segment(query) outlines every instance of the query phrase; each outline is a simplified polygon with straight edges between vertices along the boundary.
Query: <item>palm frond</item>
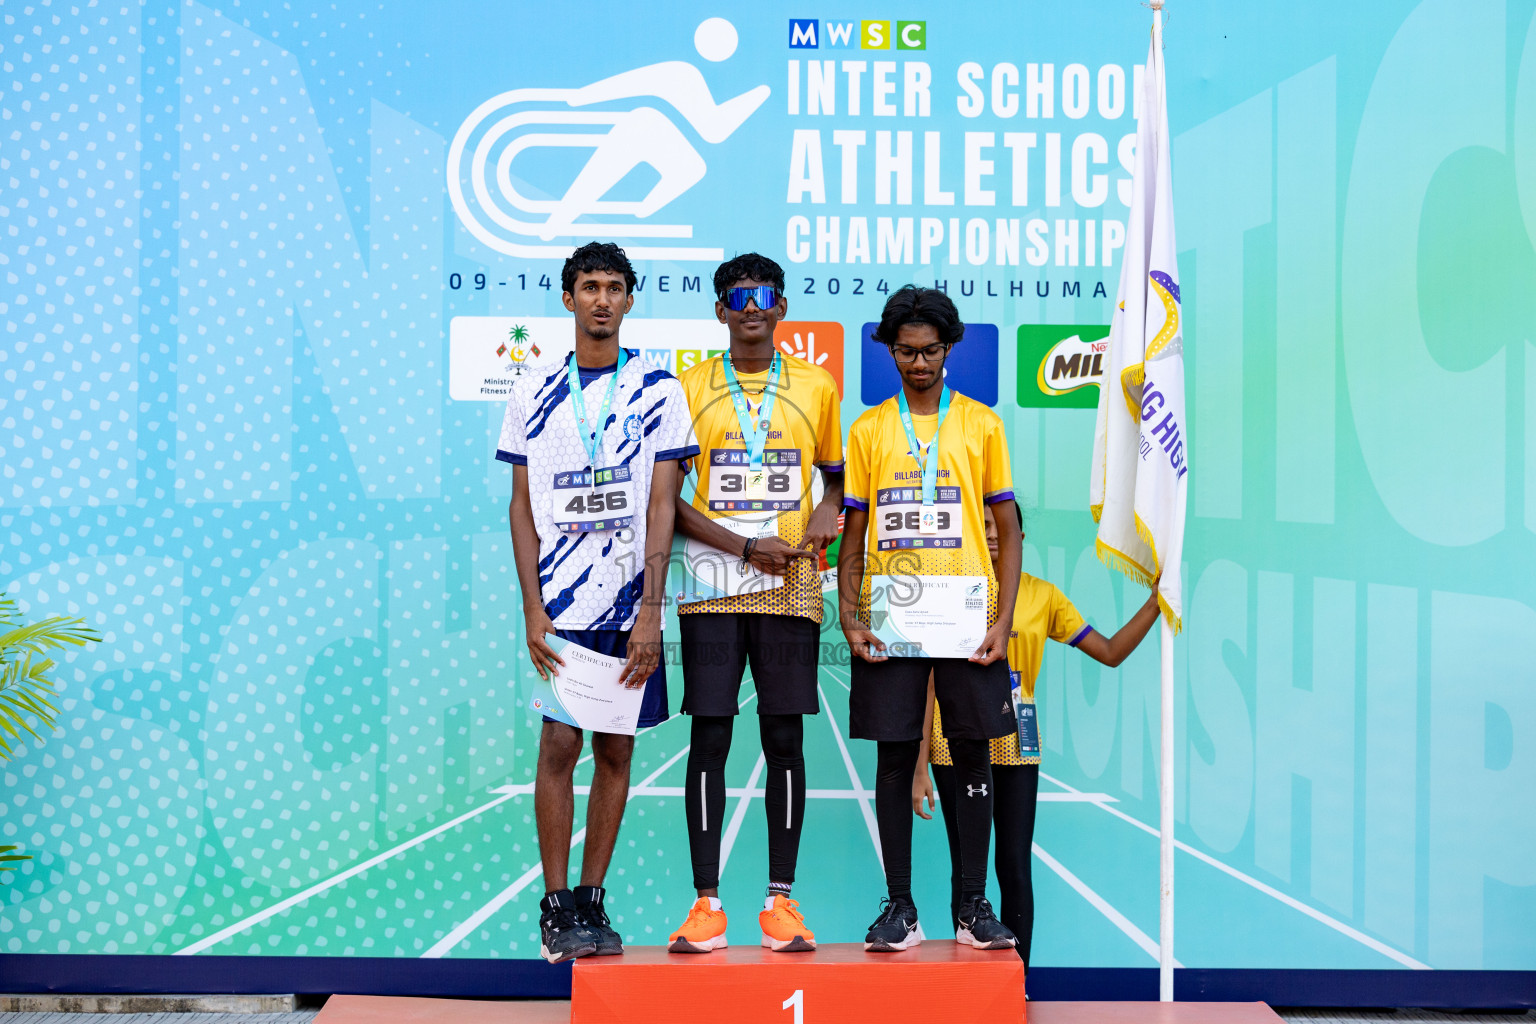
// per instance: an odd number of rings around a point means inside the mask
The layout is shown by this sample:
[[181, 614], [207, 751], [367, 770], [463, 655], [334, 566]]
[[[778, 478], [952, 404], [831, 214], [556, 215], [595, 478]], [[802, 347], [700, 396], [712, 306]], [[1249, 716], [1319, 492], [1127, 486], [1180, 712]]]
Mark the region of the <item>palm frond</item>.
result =
[[57, 615], [29, 624], [20, 625], [0, 634], [0, 662], [9, 661], [21, 653], [42, 653], [68, 646], [82, 646], [86, 643], [101, 640], [101, 635], [87, 626], [82, 618]]
[[51, 616], [30, 625], [17, 623], [17, 603], [0, 592], [0, 625], [11, 627], [0, 633], [0, 760], [7, 759], [26, 734], [41, 739], [34, 723], [45, 731], [53, 729], [59, 712], [51, 700], [59, 695], [47, 675], [55, 666], [55, 661], [48, 655], [52, 652], [101, 640], [101, 635], [89, 627], [83, 618], [60, 615]]
[[33, 718], [44, 731], [52, 729], [57, 719], [58, 711], [50, 699], [57, 696], [57, 692], [46, 678], [44, 673], [55, 664], [49, 658], [36, 659], [30, 654], [21, 661], [13, 661], [0, 667], [0, 759], [8, 758], [12, 754], [15, 744], [22, 741], [22, 732], [41, 739], [29, 720]]
[[0, 871], [13, 870], [17, 868], [20, 862], [32, 859], [29, 855], [15, 855], [11, 852], [20, 848], [14, 845], [0, 845]]

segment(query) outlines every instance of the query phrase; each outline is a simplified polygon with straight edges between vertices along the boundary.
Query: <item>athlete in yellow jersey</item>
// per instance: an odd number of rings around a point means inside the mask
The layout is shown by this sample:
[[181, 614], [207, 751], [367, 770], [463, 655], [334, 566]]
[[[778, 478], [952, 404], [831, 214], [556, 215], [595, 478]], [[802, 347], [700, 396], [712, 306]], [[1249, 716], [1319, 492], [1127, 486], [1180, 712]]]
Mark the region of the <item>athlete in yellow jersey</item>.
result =
[[[923, 707], [931, 669], [959, 781], [967, 796], [957, 801], [963, 896], [957, 940], [983, 948], [1011, 948], [1016, 938], [996, 917], [984, 895], [992, 816], [992, 787], [987, 740], [1007, 735], [1015, 727], [1005, 655], [1009, 618], [1018, 584], [1020, 547], [1006, 442], [1001, 421], [989, 408], [950, 391], [943, 381], [944, 365], [965, 329], [951, 300], [940, 291], [906, 286], [887, 301], [874, 337], [888, 346], [902, 379], [899, 395], [862, 414], [850, 430], [845, 501], [848, 511], [839, 556], [840, 623], [852, 650], [850, 736], [878, 741], [875, 805], [889, 896], [865, 939], [866, 950], [900, 950], [918, 944], [917, 912], [911, 898], [911, 783], [923, 734]], [[994, 570], [985, 544], [984, 505], [1002, 505], [998, 568]]]
[[[692, 716], [685, 796], [696, 899], [685, 921], [668, 939], [672, 952], [705, 953], [726, 946], [726, 917], [718, 897], [726, 764], [744, 669], [751, 664], [767, 775], [765, 803], [768, 824], [769, 886], [759, 921], [762, 945], [781, 952], [815, 949], [815, 937], [790, 897], [806, 800], [802, 715], [819, 713], [817, 677], [823, 602], [818, 571], [819, 553], [836, 537], [844, 471], [838, 392], [829, 372], [776, 350], [773, 330], [787, 310], [783, 271], [776, 262], [750, 253], [723, 264], [715, 273], [716, 315], [729, 328], [730, 352], [692, 367], [681, 376], [700, 446], [693, 501], [678, 503], [677, 530], [691, 541], [684, 551], [684, 589], [679, 602], [685, 713]], [[733, 579], [746, 590], [697, 600], [706, 590], [720, 590]], [[820, 502], [813, 500], [813, 479], [819, 471], [823, 486]], [[743, 562], [767, 576], [746, 579]]]
[[[1034, 912], [1031, 870], [1031, 853], [1040, 760], [1039, 734], [1034, 715], [1034, 692], [1047, 638], [1073, 646], [1113, 669], [1139, 645], [1159, 614], [1155, 590], [1127, 624], [1109, 639], [1089, 627], [1067, 597], [1050, 582], [1021, 573], [1008, 644], [1008, 660], [1013, 678], [1015, 707], [1022, 709], [1019, 729], [990, 743], [996, 834], [994, 862], [1001, 895], [1000, 920], [1018, 936], [1017, 951], [1028, 969]], [[923, 746], [912, 786], [912, 807], [919, 816], [930, 819], [936, 790], [927, 768], [931, 760], [951, 854], [951, 910], [958, 931], [961, 905], [961, 889], [955, 769], [930, 680]], [[986, 515], [988, 547], [994, 559], [998, 558], [997, 525], [990, 507]]]

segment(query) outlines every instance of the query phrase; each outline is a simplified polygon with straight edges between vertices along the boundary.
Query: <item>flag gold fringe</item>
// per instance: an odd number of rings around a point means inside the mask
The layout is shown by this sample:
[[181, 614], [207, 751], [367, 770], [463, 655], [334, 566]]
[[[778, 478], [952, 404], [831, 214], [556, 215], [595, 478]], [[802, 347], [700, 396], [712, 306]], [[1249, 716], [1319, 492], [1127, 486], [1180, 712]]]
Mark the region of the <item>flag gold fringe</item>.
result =
[[1133, 519], [1137, 534], [1152, 552], [1154, 563], [1161, 571], [1161, 559], [1157, 552], [1156, 544], [1151, 530], [1139, 515], [1133, 512]]
[[1174, 613], [1159, 591], [1158, 598], [1158, 602], [1161, 613], [1169, 624], [1173, 634], [1177, 635], [1181, 632], [1182, 626], [1182, 622], [1180, 617], [1174, 614]]
[[1090, 510], [1093, 520], [1097, 523], [1100, 521], [1103, 509], [1103, 503], [1090, 505]]
[[1150, 587], [1156, 576], [1155, 572], [1147, 569], [1129, 555], [1114, 548], [1096, 537], [1096, 555], [1106, 566], [1120, 572], [1145, 586]]
[[[1145, 522], [1137, 515], [1133, 513], [1133, 519], [1138, 536], [1146, 543], [1153, 554], [1154, 562], [1158, 568], [1158, 577], [1164, 570], [1161, 558], [1158, 554], [1152, 532]], [[1174, 634], [1178, 634], [1182, 627], [1181, 617], [1175, 614], [1159, 590], [1158, 595], [1158, 601], [1161, 612], [1170, 625]], [[1151, 580], [1144, 585], [1151, 586]]]
[[1145, 378], [1144, 363], [1139, 363], [1126, 367], [1121, 373], [1121, 382], [1123, 395], [1129, 413], [1134, 421], [1140, 423], [1141, 413], [1140, 401], [1132, 397], [1131, 388], [1142, 388]]

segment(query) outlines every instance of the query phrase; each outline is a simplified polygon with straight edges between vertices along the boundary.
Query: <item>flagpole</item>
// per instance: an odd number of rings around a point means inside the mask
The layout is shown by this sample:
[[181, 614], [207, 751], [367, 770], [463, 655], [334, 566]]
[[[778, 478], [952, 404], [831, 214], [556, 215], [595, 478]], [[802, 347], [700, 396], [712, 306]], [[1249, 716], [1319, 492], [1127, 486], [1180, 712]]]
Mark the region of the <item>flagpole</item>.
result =
[[[1173, 630], [1166, 617], [1160, 617], [1161, 658], [1160, 757], [1160, 889], [1159, 978], [1160, 1001], [1173, 1001], [1174, 845], [1174, 791]], [[1177, 567], [1169, 566], [1164, 571], [1178, 571]]]
[[[1174, 799], [1173, 630], [1167, 616], [1160, 616], [1161, 679], [1160, 692], [1160, 775], [1159, 784], [1160, 822], [1159, 829], [1160, 847], [1159, 870], [1160, 886], [1159, 911], [1159, 1001], [1173, 1002], [1174, 936]], [[1162, 59], [1161, 16], [1164, 0], [1150, 0], [1153, 17], [1153, 52], [1161, 70]], [[1163, 571], [1179, 572], [1179, 565], [1163, 566]]]

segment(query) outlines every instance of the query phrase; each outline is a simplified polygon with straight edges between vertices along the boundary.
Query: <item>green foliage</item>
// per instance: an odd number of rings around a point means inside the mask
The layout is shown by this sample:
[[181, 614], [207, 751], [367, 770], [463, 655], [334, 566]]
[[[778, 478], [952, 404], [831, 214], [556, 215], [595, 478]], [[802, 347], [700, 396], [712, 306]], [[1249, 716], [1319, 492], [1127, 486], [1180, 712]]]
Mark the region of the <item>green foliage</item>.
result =
[[[0, 592], [0, 762], [8, 759], [23, 738], [23, 732], [41, 738], [34, 725], [46, 731], [54, 726], [58, 712], [52, 701], [58, 693], [47, 676], [56, 663], [50, 655], [68, 647], [79, 647], [103, 639], [79, 617], [53, 616], [31, 624], [21, 622], [16, 602]], [[0, 857], [0, 862], [17, 859]], [[11, 848], [0, 848], [1, 854]]]
[[[33, 723], [47, 731], [55, 725], [58, 712], [51, 699], [58, 695], [47, 675], [56, 663], [49, 655], [66, 647], [80, 647], [103, 638], [87, 626], [83, 617], [53, 616], [29, 625], [21, 621], [16, 602], [0, 591], [0, 761], [8, 760], [25, 733], [41, 739]], [[29, 856], [12, 853], [19, 847], [0, 844], [0, 872], [12, 870]]]

